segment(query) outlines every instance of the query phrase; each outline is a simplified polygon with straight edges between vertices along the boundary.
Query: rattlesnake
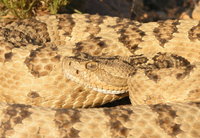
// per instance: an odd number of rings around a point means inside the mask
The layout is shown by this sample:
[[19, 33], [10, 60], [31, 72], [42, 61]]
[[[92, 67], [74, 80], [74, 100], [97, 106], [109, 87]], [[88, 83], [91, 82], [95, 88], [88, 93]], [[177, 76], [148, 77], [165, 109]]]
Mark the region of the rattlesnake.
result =
[[[0, 115], [1, 124], [0, 131], [1, 137], [97, 137], [200, 137], [199, 129], [200, 125], [199, 94], [198, 78], [199, 74], [200, 42], [200, 22], [195, 20], [171, 20], [147, 23], [143, 23], [115, 17], [81, 14], [75, 14], [71, 15], [52, 15], [36, 17], [36, 19], [14, 20], [6, 20], [0, 23], [0, 70], [0, 100], [2, 103], [0, 106]], [[59, 108], [91, 107], [95, 106], [124, 97], [128, 94], [113, 94], [116, 93], [123, 93], [128, 91], [130, 96], [131, 101], [134, 106], [123, 106], [108, 108], [72, 109], [54, 109]]]

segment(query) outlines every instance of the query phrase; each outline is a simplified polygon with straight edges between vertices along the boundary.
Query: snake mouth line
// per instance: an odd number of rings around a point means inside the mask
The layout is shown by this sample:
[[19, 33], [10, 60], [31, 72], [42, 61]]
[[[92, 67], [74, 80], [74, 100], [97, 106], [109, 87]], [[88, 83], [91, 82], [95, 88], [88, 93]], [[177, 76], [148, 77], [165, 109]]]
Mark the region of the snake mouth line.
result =
[[106, 94], [122, 94], [127, 92], [129, 91], [123, 90], [112, 90], [104, 89], [96, 87], [93, 87], [90, 85], [83, 83], [77, 79], [77, 78], [72, 75], [68, 73], [64, 73], [64, 74], [67, 79], [71, 79], [70, 80], [82, 85], [85, 87], [89, 88], [97, 92], [103, 93]]
[[100, 92], [106, 94], [122, 94], [128, 92], [124, 90], [119, 91], [121, 90], [109, 90], [100, 88], [88, 87], [95, 91]]

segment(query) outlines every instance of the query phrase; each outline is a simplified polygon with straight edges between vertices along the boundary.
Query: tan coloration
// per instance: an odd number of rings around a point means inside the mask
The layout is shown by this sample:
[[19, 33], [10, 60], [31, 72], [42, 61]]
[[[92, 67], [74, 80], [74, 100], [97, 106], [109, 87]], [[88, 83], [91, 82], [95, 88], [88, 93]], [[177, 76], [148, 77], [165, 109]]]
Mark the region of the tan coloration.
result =
[[200, 21], [199, 24], [191, 28], [189, 32], [188, 31], [189, 37], [189, 39], [192, 41], [196, 41], [200, 40]]
[[63, 109], [60, 109], [62, 110], [57, 110], [55, 114], [55, 119], [54, 121], [56, 126], [60, 132], [62, 138], [63, 137], [79, 137], [78, 133], [81, 132], [73, 127], [76, 123], [82, 122], [80, 120], [81, 117], [80, 112], [81, 111], [74, 109], [74, 111], [70, 111], [66, 109], [67, 110]]
[[[199, 123], [200, 114], [199, 103], [192, 103], [156, 105], [128, 106], [112, 108], [74, 109], [49, 109], [43, 107], [58, 108], [62, 108], [91, 107], [103, 104], [124, 97], [127, 93], [118, 95], [99, 93], [91, 89], [114, 93], [121, 91], [129, 91], [131, 100], [133, 104], [153, 104], [171, 102], [192, 102], [199, 101], [200, 90], [199, 83], [200, 70], [199, 63], [200, 56], [199, 21], [191, 20], [185, 20], [142, 23], [119, 18], [95, 15], [77, 14], [72, 15], [56, 15], [40, 16], [35, 19], [17, 20], [16, 21], [8, 20], [0, 23], [0, 102], [26, 104], [27, 106], [16, 104], [17, 105], [0, 104], [0, 133], [2, 137], [54, 137], [107, 137], [147, 137], [158, 138], [162, 137], [166, 138], [175, 137], [200, 137], [199, 131], [200, 121]], [[84, 57], [80, 57], [82, 52], [92, 56]], [[27, 105], [43, 106], [41, 107], [32, 107]], [[76, 77], [76, 82], [69, 80]], [[70, 74], [72, 78], [66, 78]], [[85, 87], [86, 83], [90, 88]]]
[[[8, 62], [2, 64], [0, 76], [1, 80], [1, 102], [18, 103], [24, 103], [49, 107], [83, 107], [100, 105], [108, 101], [113, 100], [121, 96], [109, 96], [86, 89], [79, 85], [66, 79], [62, 73], [62, 69], [61, 62], [56, 62], [49, 59], [46, 61], [52, 61], [49, 63], [53, 67], [52, 70], [48, 70], [47, 74], [42, 74], [42, 71], [38, 79], [37, 74], [31, 71], [24, 63], [25, 58], [19, 58], [16, 54], [13, 57], [13, 61], [17, 62], [12, 65]], [[37, 92], [39, 96], [35, 98], [32, 96], [30, 96], [30, 92], [34, 92], [33, 91]], [[42, 63], [43, 67], [45, 68], [46, 63]], [[39, 63], [37, 62], [32, 64], [34, 65]], [[14, 60], [17, 58], [22, 60]], [[29, 57], [28, 53], [26, 57]], [[19, 50], [17, 53], [20, 53]]]
[[146, 105], [142, 106], [123, 106], [108, 108], [101, 108], [79, 109], [60, 109], [54, 110], [46, 108], [26, 106], [17, 104], [16, 105], [0, 104], [0, 119], [1, 123], [0, 128], [0, 136], [3, 137], [15, 138], [18, 137], [22, 138], [29, 137], [38, 137], [59, 138], [63, 137], [90, 138], [94, 137], [103, 138], [125, 137], [129, 138], [136, 137], [167, 138], [175, 138], [173, 137], [181, 138], [185, 137], [190, 138], [198, 138], [200, 135], [199, 129], [200, 125], [200, 110], [199, 103], [193, 103], [189, 104], [183, 103], [177, 103], [175, 104], [169, 104], [149, 106]]
[[46, 76], [50, 74], [53, 69], [53, 65], [55, 65], [55, 63], [60, 62], [60, 57], [62, 57], [58, 54], [57, 53], [57, 48], [55, 47], [42, 47], [31, 51], [29, 57], [28, 56], [24, 62], [27, 66], [32, 75], [36, 77]]
[[[198, 73], [199, 71], [199, 65], [193, 68], [191, 72], [188, 73], [185, 77], [181, 78], [177, 78], [177, 74], [185, 74], [183, 70], [178, 69], [168, 68], [162, 69], [155, 71], [159, 75], [160, 79], [157, 81], [152, 80], [147, 77], [144, 73], [145, 72], [137, 72], [135, 76], [129, 80], [129, 94], [131, 98], [132, 104], [152, 104], [170, 102], [181, 102], [198, 101], [200, 100], [198, 95], [199, 95], [200, 89], [198, 79], [200, 74]], [[148, 81], [148, 84], [143, 82]]]
[[63, 71], [66, 77], [67, 78], [72, 80], [87, 87], [102, 93], [115, 94], [123, 93], [129, 91], [130, 98], [133, 105], [150, 104], [154, 104], [170, 102], [187, 102], [200, 101], [199, 93], [200, 87], [199, 77], [200, 75], [199, 62], [192, 63], [183, 57], [174, 54], [166, 53], [158, 53], [151, 58], [143, 56], [145, 55], [140, 56], [122, 57], [94, 57], [86, 55], [84, 57], [83, 55], [71, 57], [65, 57], [63, 60]]
[[58, 20], [58, 29], [61, 30], [65, 30], [64, 36], [65, 35], [69, 35], [70, 36], [73, 30], [73, 28], [75, 24], [75, 22], [74, 22], [72, 17], [70, 16], [72, 15], [63, 15], [56, 17]]
[[162, 46], [166, 45], [164, 44], [166, 43], [173, 38], [173, 34], [176, 33], [177, 33], [177, 29], [176, 25], [179, 25], [179, 22], [175, 20], [173, 21], [167, 20], [169, 21], [159, 21], [158, 24], [160, 25], [153, 30], [155, 36], [159, 42], [160, 45]]
[[[92, 37], [91, 36], [90, 41], [86, 40], [76, 43], [76, 48], [74, 49], [73, 50], [76, 55], [77, 55], [81, 52], [90, 54], [91, 55], [102, 56], [102, 52], [104, 49], [104, 48], [108, 47], [109, 44], [102, 40], [100, 40], [102, 39], [98, 37], [94, 38], [96, 37]], [[103, 55], [105, 55], [104, 53]]]
[[173, 137], [174, 137], [179, 134], [183, 132], [182, 131], [180, 127], [181, 127], [181, 124], [177, 124], [175, 121], [176, 117], [177, 117], [176, 112], [176, 110], [174, 110], [170, 107], [172, 106], [164, 105], [153, 105], [152, 108], [152, 110], [158, 113], [159, 115], [157, 120], [158, 126], [159, 124], [161, 128], [166, 131], [167, 134], [172, 136]]
[[[1, 81], [0, 88], [0, 96], [2, 102], [20, 103], [55, 107], [85, 107], [99, 105], [125, 96], [123, 95], [106, 95], [97, 93], [66, 79], [63, 75], [61, 62], [65, 56], [73, 56], [84, 52], [94, 56], [132, 56], [134, 51], [136, 55], [144, 54], [144, 58], [139, 60], [145, 60], [146, 56], [150, 58], [157, 53], [163, 51], [173, 53], [180, 55], [193, 62], [197, 61], [200, 52], [196, 48], [199, 44], [199, 40], [191, 41], [188, 36], [188, 31], [196, 25], [195, 32], [197, 35], [198, 21], [191, 20], [179, 21], [180, 24], [176, 26], [178, 30], [177, 32], [173, 34], [173, 38], [165, 44], [165, 48], [160, 47], [159, 43], [155, 37], [153, 31], [155, 27], [159, 27], [157, 23], [151, 23], [143, 24], [125, 19], [107, 17], [103, 17], [96, 15], [84, 15], [74, 14], [72, 15], [57, 15], [36, 17], [38, 19], [31, 19], [12, 21], [7, 21], [1, 24], [1, 31], [0, 35], [1, 43], [1, 49], [0, 59], [1, 63], [0, 68], [1, 69], [0, 76]], [[38, 93], [39, 96], [32, 99], [29, 93], [34, 91]], [[130, 50], [136, 44], [138, 48]], [[125, 38], [122, 43], [122, 37]]]
[[[101, 105], [108, 102], [121, 98], [127, 95], [107, 95], [93, 91], [84, 87], [65, 78], [62, 71], [62, 66], [61, 62], [63, 57], [77, 54], [81, 51], [73, 52], [76, 48], [76, 45], [80, 40], [74, 41], [78, 38], [75, 34], [81, 31], [80, 27], [86, 30], [91, 30], [89, 34], [80, 39], [85, 41], [89, 37], [96, 35], [97, 31], [92, 31], [94, 28], [100, 28], [99, 25], [103, 20], [103, 18], [99, 16], [81, 15], [58, 15], [56, 16], [46, 16], [38, 17], [38, 19], [31, 19], [12, 21], [1, 23], [1, 49], [0, 59], [1, 63], [0, 68], [1, 69], [0, 76], [1, 83], [0, 86], [0, 96], [1, 102], [17, 103], [21, 103], [41, 106], [50, 107], [84, 107]], [[38, 97], [31, 96], [30, 92], [37, 92]], [[108, 18], [108, 22], [114, 22], [114, 18]], [[91, 23], [96, 24], [92, 28]], [[90, 21], [87, 25], [86, 21]]]
[[0, 45], [4, 45], [5, 46], [1, 46], [0, 49], [0, 63], [4, 63], [12, 59], [12, 50], [11, 52], [12, 48], [12, 45], [8, 43], [3, 42], [5, 41], [0, 41]]
[[136, 22], [130, 22], [129, 20], [125, 21], [127, 23], [124, 23], [124, 20], [122, 20], [118, 19], [117, 21], [117, 25], [113, 26], [110, 25], [109, 27], [114, 28], [117, 32], [118, 33], [120, 34], [119, 38], [118, 38], [120, 42], [124, 44], [130, 51], [130, 52], [134, 53], [139, 47], [137, 46], [143, 41], [142, 39], [144, 35], [145, 37], [145, 33], [144, 31], [139, 29], [139, 27], [143, 24]]
[[1, 129], [1, 135], [2, 133], [1, 137], [5, 137], [8, 136], [13, 133], [13, 128], [18, 125], [21, 124], [23, 124], [23, 120], [29, 117], [30, 117], [31, 114], [32, 113], [27, 110], [31, 107], [29, 106], [23, 105], [19, 105], [15, 104], [17, 105], [12, 105], [7, 108], [3, 110], [2, 110], [1, 114], [2, 113]]
[[[142, 62], [154, 56], [160, 52], [164, 52], [178, 55], [183, 57], [192, 63], [197, 62], [200, 57], [200, 51], [197, 47], [199, 46], [199, 40], [197, 39], [199, 27], [199, 21], [191, 20], [179, 20], [175, 27], [172, 25], [175, 21], [170, 21], [162, 22], [162, 25], [155, 22], [143, 24], [125, 19], [94, 15], [84, 15], [75, 14], [71, 15], [54, 15], [37, 17], [37, 19], [31, 19], [12, 21], [7, 21], [1, 24], [1, 31], [0, 35], [1, 43], [1, 50], [0, 59], [1, 63], [0, 68], [1, 69], [0, 76], [1, 81], [0, 94], [2, 102], [20, 103], [56, 107], [86, 107], [92, 105], [102, 104], [107, 102], [112, 99], [123, 97], [118, 95], [106, 95], [97, 93], [66, 79], [63, 75], [62, 65], [61, 62], [65, 56], [70, 56], [79, 55], [82, 51], [91, 55], [106, 56], [124, 56], [128, 57], [134, 54], [139, 55], [143, 54], [144, 56], [135, 62]], [[167, 40], [163, 48], [161, 47], [159, 42], [155, 35], [155, 28], [161, 30], [163, 25], [165, 29], [171, 28], [167, 26], [171, 26], [172, 30], [166, 33], [162, 30], [162, 37], [166, 36]], [[39, 96], [31, 99], [30, 92], [37, 92]], [[102, 81], [113, 82], [108, 79], [101, 77]], [[191, 41], [189, 36], [195, 37], [195, 41]], [[126, 80], [119, 78], [119, 82], [123, 81], [125, 84]], [[169, 40], [167, 35], [170, 35]]]
[[9, 21], [5, 21], [5, 22], [1, 24], [1, 32], [0, 30], [1, 37], [3, 40], [4, 38], [6, 42], [10, 42], [11, 43], [16, 47], [20, 47], [25, 46], [29, 43], [33, 44], [34, 45], [41, 45], [45, 43], [50, 41], [49, 35], [47, 31], [47, 29], [45, 23], [43, 23], [37, 20], [33, 19], [31, 20], [23, 20]]
[[[118, 94], [122, 93], [127, 92], [128, 88], [127, 87], [127, 78], [133, 74], [135, 73], [135, 68], [130, 65], [123, 62], [119, 62], [120, 59], [117, 57], [108, 58], [92, 57], [88, 55], [80, 55], [82, 56], [72, 57], [65, 57], [63, 60], [63, 71], [66, 77], [67, 78], [72, 80], [84, 86], [100, 92], [104, 93]], [[115, 68], [115, 70], [112, 69]]]

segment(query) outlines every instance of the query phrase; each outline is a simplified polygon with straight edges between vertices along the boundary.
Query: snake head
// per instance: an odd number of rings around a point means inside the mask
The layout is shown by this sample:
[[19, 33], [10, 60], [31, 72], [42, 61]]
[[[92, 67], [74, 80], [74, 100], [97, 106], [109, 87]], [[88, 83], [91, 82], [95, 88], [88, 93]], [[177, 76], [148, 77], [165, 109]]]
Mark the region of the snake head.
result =
[[127, 82], [128, 77], [132, 75], [136, 72], [136, 69], [132, 66], [123, 60], [117, 57], [118, 56], [112, 57], [104, 57], [106, 58], [92, 56], [85, 54], [81, 54], [78, 56], [65, 57], [63, 60], [63, 64], [62, 65], [64, 74], [66, 78], [76, 82], [82, 85], [92, 89], [96, 91], [101, 92], [108, 94], [119, 94], [127, 92], [128, 89]]

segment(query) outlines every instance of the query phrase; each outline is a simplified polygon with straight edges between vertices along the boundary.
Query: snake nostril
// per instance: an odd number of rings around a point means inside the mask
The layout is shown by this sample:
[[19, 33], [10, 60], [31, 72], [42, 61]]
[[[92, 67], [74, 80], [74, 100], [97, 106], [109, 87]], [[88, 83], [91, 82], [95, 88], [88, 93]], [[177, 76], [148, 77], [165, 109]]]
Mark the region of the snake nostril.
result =
[[71, 62], [69, 62], [68, 64], [70, 67], [71, 63]]

